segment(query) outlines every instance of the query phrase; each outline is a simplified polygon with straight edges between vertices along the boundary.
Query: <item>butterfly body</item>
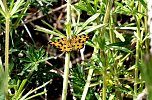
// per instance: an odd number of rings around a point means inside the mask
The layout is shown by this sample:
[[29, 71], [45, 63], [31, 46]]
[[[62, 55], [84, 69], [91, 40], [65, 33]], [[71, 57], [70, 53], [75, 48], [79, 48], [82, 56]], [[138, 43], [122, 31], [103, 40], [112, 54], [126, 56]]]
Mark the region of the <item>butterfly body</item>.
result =
[[65, 52], [76, 51], [82, 49], [84, 45], [84, 41], [85, 43], [89, 38], [89, 36], [87, 35], [78, 35], [80, 36], [75, 36], [70, 39], [67, 39], [66, 37], [53, 41], [52, 41], [48, 43], [54, 46], [60, 50], [60, 51]]

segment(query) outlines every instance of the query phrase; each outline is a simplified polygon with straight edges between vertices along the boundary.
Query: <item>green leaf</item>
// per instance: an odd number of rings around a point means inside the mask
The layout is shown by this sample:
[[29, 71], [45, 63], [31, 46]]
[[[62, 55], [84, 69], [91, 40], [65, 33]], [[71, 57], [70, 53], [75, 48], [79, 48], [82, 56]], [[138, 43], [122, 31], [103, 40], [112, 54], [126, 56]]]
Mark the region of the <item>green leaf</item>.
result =
[[21, 84], [19, 84], [20, 82], [19, 81], [21, 80], [18, 80], [19, 83], [17, 85], [18, 88], [16, 93], [15, 94], [12, 98], [13, 99], [19, 100], [21, 98], [22, 94], [24, 91], [24, 86], [26, 85], [27, 79], [24, 79]]
[[[132, 53], [132, 51], [124, 47], [118, 46], [123, 44], [123, 43], [119, 44], [120, 43], [114, 43], [112, 44], [106, 45], [106, 47], [108, 47], [110, 49], [114, 48], [112, 49], [114, 49], [123, 51], [128, 53]], [[125, 44], [126, 43], [124, 43], [124, 44]]]
[[45, 28], [40, 26], [36, 25], [36, 29], [34, 30], [40, 31], [45, 33], [52, 34], [56, 36], [58, 36], [62, 38], [66, 36], [65, 35], [61, 33], [57, 33], [48, 29]]
[[147, 9], [147, 2], [146, 4], [145, 0], [139, 0], [145, 9], [146, 7]]
[[87, 34], [97, 29], [105, 26], [104, 24], [99, 24], [101, 25], [93, 26], [90, 28], [80, 33], [79, 34], [79, 35], [86, 34]]
[[81, 10], [87, 11], [86, 2], [81, 1], [77, 4], [79, 5], [75, 5], [76, 7], [77, 8]]
[[2, 65], [1, 56], [0, 58], [0, 100], [4, 100], [4, 89], [5, 75], [4, 70]]
[[102, 100], [100, 95], [97, 93], [95, 93], [95, 95], [97, 99], [98, 100]]
[[117, 38], [119, 38], [123, 43], [125, 40], [125, 39], [122, 34], [118, 32], [115, 30], [114, 29], [114, 33], [115, 33]]
[[10, 10], [10, 15], [12, 16], [16, 13], [18, 12], [20, 6], [21, 8], [22, 4], [23, 6], [24, 0], [17, 0], [15, 3], [15, 4], [12, 10], [10, 8], [11, 12]]
[[98, 17], [99, 17], [100, 13], [97, 13], [95, 14], [85, 21], [85, 22], [76, 32], [76, 34], [80, 33], [89, 23], [93, 21]]
[[25, 100], [29, 95], [42, 88], [51, 82], [52, 81], [49, 81], [47, 82], [42, 85], [38, 87], [33, 90], [31, 90], [23, 96], [20, 100]]
[[46, 93], [47, 91], [45, 89], [45, 91], [38, 93], [27, 98], [24, 100], [30, 100], [35, 97], [40, 96]]
[[0, 8], [0, 13], [4, 16], [2, 17], [6, 17], [6, 13], [3, 11], [1, 7]]
[[94, 9], [90, 3], [88, 2], [86, 6], [87, 8], [87, 13], [91, 14], [91, 15], [95, 13]]
[[4, 5], [2, 1], [3, 0], [0, 0], [0, 6], [2, 7], [0, 7], [3, 12], [6, 12], [5, 6]]
[[115, 95], [113, 94], [111, 94], [109, 98], [109, 100], [114, 100]]

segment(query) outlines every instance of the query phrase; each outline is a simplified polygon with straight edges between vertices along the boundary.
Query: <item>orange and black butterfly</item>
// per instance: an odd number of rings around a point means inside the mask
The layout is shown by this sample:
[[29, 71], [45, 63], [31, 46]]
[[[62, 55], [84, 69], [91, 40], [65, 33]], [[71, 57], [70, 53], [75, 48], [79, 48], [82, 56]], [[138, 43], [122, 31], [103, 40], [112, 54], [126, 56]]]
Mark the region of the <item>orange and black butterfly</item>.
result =
[[80, 36], [75, 36], [68, 40], [66, 37], [53, 41], [47, 42], [50, 44], [54, 46], [60, 50], [60, 51], [65, 52], [76, 51], [82, 49], [84, 47], [84, 43], [89, 39], [89, 36], [87, 35], [78, 35]]

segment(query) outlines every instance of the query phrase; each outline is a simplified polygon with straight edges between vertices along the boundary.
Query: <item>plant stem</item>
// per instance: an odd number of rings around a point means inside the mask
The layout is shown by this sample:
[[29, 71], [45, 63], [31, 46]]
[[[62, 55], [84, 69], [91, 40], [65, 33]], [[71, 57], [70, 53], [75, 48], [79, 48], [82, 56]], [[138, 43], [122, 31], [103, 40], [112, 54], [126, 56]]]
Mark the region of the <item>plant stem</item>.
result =
[[92, 68], [90, 69], [89, 70], [89, 71], [87, 79], [83, 92], [81, 99], [81, 100], [85, 100], [85, 98], [87, 94], [90, 83], [93, 72], [94, 69]]
[[62, 94], [62, 100], [66, 100], [67, 93], [68, 85], [68, 79], [69, 71], [70, 57], [70, 53], [66, 53], [65, 60], [65, 62], [64, 75], [63, 87]]
[[[107, 69], [107, 65], [106, 62], [107, 64], [106, 58], [102, 58], [105, 59], [103, 69], [103, 75], [102, 73], [103, 79], [103, 89], [102, 93], [103, 91], [102, 96], [102, 100], [106, 100], [106, 87], [107, 89], [106, 80]], [[103, 22], [103, 24], [107, 24], [109, 20], [111, 8], [112, 8], [112, 4], [113, 4], [112, 0], [108, 0], [106, 11]], [[101, 50], [100, 49], [101, 53], [100, 55], [103, 55], [101, 54], [105, 55], [106, 55], [107, 54], [103, 54], [105, 53]], [[103, 34], [103, 37], [105, 37], [105, 34]], [[102, 33], [104, 33], [103, 31]], [[103, 56], [105, 57], [107, 56]]]
[[[103, 68], [103, 75], [102, 73], [103, 79], [103, 92], [102, 97], [103, 95], [102, 99], [105, 100], [106, 100], [106, 87], [107, 89], [106, 80], [106, 68]], [[104, 67], [105, 67], [105, 66], [104, 65]]]
[[8, 82], [9, 72], [8, 68], [9, 70], [9, 31], [10, 25], [9, 27], [10, 23], [9, 24], [10, 20], [9, 16], [6, 16], [5, 21], [6, 19], [6, 22], [5, 29], [6, 27], [5, 32], [6, 30], [5, 37], [5, 83], [4, 84], [5, 88], [4, 86], [5, 90], [5, 100], [8, 100]]
[[[63, 85], [62, 96], [62, 100], [66, 100], [68, 85], [68, 77], [69, 73], [70, 59], [70, 52], [66, 52], [65, 58], [65, 62], [64, 75]], [[71, 0], [67, 0], [67, 30], [66, 28], [67, 39], [70, 39], [71, 37], [71, 5], [70, 7], [71, 3]]]
[[[141, 50], [140, 52], [140, 47], [141, 43], [140, 45], [141, 38], [140, 29], [140, 20], [138, 16], [136, 14], [135, 18], [137, 26], [137, 35], [138, 39], [137, 37], [136, 50], [136, 56], [135, 69], [135, 76], [134, 89], [134, 99], [135, 99], [137, 95], [137, 91], [138, 77], [138, 69], [140, 56]], [[140, 13], [140, 1], [138, 6], [139, 6], [138, 12], [139, 11]]]
[[112, 7], [113, 1], [112, 0], [108, 0], [106, 11], [104, 18], [103, 23], [104, 24], [108, 23], [110, 15], [110, 12]]
[[106, 57], [107, 59], [105, 52], [102, 51], [102, 54], [104, 58], [102, 59], [104, 59], [103, 66], [103, 70], [102, 74], [103, 78], [103, 87], [102, 100], [106, 100], [106, 94], [107, 86], [106, 82], [107, 76], [107, 64]]
[[[144, 26], [145, 32], [145, 36], [148, 35], [148, 20], [147, 22], [148, 18], [147, 16], [144, 16]], [[146, 53], [149, 53], [149, 44], [150, 46], [149, 42], [150, 43], [149, 39], [146, 39], [145, 44], [146, 49]], [[145, 13], [147, 14], [147, 9], [145, 9]]]

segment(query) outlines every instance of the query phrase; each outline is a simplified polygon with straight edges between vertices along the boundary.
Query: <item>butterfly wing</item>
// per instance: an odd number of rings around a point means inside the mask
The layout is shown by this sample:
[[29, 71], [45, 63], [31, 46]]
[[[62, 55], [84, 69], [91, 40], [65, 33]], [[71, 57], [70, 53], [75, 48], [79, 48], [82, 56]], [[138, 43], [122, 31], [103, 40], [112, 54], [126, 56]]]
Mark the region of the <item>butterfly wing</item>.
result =
[[72, 37], [71, 43], [72, 47], [72, 51], [73, 49], [74, 51], [82, 49], [84, 47], [84, 43], [89, 39], [89, 36], [87, 35], [79, 35], [81, 36], [77, 36], [73, 38]]
[[52, 41], [48, 43], [54, 46], [59, 49], [59, 50], [63, 52], [67, 52], [72, 51], [72, 47], [69, 41], [69, 39], [68, 41], [66, 37], [64, 38], [63, 38], [53, 41]]
[[59, 49], [59, 50], [63, 52], [67, 52], [79, 50], [83, 48], [84, 46], [84, 42], [86, 42], [89, 38], [89, 36], [87, 35], [79, 35], [81, 36], [76, 36], [69, 40], [68, 41], [66, 37], [64, 38], [63, 38], [53, 41], [52, 41], [48, 43], [54, 46]]
[[71, 40], [67, 40], [67, 39], [63, 41], [62, 40], [62, 45], [60, 49], [60, 51], [67, 52], [68, 52], [72, 51], [72, 47], [69, 41]]

